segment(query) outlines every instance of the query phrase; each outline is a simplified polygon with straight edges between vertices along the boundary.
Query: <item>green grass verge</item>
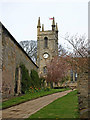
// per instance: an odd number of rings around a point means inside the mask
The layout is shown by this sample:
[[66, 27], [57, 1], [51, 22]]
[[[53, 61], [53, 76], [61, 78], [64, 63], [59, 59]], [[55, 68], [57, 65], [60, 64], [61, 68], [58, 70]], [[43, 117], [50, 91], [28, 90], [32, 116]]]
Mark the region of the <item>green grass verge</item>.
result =
[[[27, 101], [40, 97], [50, 94], [56, 93], [57, 92], [61, 92], [69, 89], [67, 88], [65, 89], [50, 89], [50, 91], [44, 91], [33, 93], [28, 93], [22, 96], [19, 96], [6, 101], [2, 102], [2, 109], [10, 107], [24, 102]], [[1, 105], [0, 107], [1, 109]]]
[[77, 90], [73, 91], [66, 95], [56, 100], [43, 108], [39, 111], [34, 114], [31, 115], [27, 120], [34, 118], [57, 118], [55, 119], [62, 118], [79, 118], [78, 106], [78, 102], [77, 91], [75, 91]]

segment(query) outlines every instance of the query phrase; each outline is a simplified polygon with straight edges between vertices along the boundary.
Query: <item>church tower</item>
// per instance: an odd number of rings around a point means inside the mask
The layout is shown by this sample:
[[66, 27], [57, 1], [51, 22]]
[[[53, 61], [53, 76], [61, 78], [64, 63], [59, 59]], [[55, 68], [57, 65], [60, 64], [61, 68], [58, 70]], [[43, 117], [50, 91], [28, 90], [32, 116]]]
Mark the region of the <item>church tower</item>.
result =
[[47, 72], [47, 63], [51, 61], [52, 60], [54, 56], [58, 55], [58, 29], [57, 22], [55, 25], [55, 20], [53, 16], [52, 25], [52, 30], [44, 30], [44, 24], [42, 24], [42, 30], [41, 28], [40, 17], [38, 18], [37, 33], [37, 64], [39, 68], [39, 76], [41, 76], [45, 77]]

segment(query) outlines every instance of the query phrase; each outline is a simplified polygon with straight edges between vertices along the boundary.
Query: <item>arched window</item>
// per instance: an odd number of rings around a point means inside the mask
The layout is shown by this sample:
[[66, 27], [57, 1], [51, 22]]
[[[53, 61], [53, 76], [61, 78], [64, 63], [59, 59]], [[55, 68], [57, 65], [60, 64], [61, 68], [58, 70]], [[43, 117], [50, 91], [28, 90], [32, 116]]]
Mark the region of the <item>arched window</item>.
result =
[[47, 48], [48, 46], [48, 38], [46, 36], [44, 39], [44, 47]]
[[46, 74], [47, 72], [47, 67], [45, 67], [47, 66], [43, 67], [43, 73]]

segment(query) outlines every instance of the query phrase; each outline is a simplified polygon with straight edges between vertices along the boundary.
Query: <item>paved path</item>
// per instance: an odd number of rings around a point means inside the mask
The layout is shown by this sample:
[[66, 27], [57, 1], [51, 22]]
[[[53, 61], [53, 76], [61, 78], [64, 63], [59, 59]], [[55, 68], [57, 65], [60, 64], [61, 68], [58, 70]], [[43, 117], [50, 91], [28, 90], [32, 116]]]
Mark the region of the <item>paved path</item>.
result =
[[50, 95], [38, 98], [34, 100], [29, 101], [18, 105], [16, 106], [15, 106], [2, 110], [2, 114], [3, 118], [27, 118], [32, 114], [36, 112], [45, 106], [49, 104], [55, 100], [65, 95], [70, 92], [72, 91], [70, 90], [62, 92], [51, 94], [53, 95]]

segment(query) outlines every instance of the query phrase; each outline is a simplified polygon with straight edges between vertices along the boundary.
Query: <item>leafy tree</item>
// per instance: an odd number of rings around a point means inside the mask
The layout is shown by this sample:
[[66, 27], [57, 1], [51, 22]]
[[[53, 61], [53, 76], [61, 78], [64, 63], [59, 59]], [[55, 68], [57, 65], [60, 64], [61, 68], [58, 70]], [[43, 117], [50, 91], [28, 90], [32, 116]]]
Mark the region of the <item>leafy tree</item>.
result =
[[20, 64], [21, 69], [21, 73], [22, 77], [21, 82], [21, 92], [24, 93], [26, 92], [24, 91], [28, 91], [31, 84], [31, 79], [29, 75], [29, 73], [26, 67], [22, 64], [21, 66]]
[[31, 70], [30, 77], [31, 75], [32, 82], [31, 80], [31, 84], [33, 87], [40, 88], [41, 86], [41, 82], [37, 72], [35, 70]]

